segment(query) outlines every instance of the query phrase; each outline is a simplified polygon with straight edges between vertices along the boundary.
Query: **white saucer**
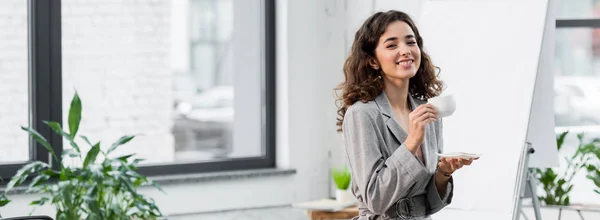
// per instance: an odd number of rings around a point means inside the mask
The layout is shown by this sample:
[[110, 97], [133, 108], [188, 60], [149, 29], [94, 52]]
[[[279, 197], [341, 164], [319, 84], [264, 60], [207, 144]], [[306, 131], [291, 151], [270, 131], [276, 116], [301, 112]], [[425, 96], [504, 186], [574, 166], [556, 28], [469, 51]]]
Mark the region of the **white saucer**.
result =
[[437, 153], [438, 156], [448, 158], [455, 158], [470, 159], [476, 159], [480, 157], [480, 154], [473, 154], [462, 152], [451, 152], [447, 153], [441, 153], [443, 154]]

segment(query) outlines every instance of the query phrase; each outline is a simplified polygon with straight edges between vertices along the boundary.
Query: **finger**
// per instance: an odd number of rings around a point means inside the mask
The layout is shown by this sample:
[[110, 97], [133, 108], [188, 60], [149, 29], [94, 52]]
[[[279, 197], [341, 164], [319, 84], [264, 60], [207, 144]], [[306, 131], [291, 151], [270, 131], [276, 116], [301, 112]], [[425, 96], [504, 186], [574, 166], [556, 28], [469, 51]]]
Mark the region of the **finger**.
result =
[[460, 158], [455, 161], [455, 165], [456, 169], [458, 169], [462, 168], [463, 164], [462, 165], [463, 160], [464, 159]]
[[451, 158], [445, 158], [445, 162], [448, 164], [451, 164], [453, 159]]
[[467, 160], [465, 160], [463, 161], [463, 165], [467, 165], [467, 166], [471, 164], [473, 161], [472, 157], [471, 159]]
[[428, 108], [434, 111], [434, 113], [438, 114], [437, 113], [437, 108], [436, 108], [431, 104], [427, 103], [429, 104], [424, 104], [425, 108]]
[[432, 107], [427, 106], [429, 105], [421, 105], [411, 113], [416, 117], [419, 117], [423, 115], [423, 114], [430, 113], [437, 114], [437, 111]]
[[452, 158], [446, 158], [447, 166], [448, 167], [450, 168], [449, 172], [453, 172], [455, 170], [454, 159]]
[[421, 122], [430, 122], [430, 120], [434, 120], [436, 119], [436, 115], [434, 113], [430, 112], [427, 113], [422, 115], [419, 118], [418, 117], [416, 121]]
[[438, 112], [438, 111], [433, 105], [429, 104], [424, 104], [427, 106], [423, 108], [427, 109], [429, 111], [433, 112], [436, 116]]
[[426, 106], [424, 105], [419, 105], [416, 109], [415, 107], [415, 111], [418, 111], [424, 108]]
[[450, 163], [449, 164], [451, 169], [450, 170], [451, 173], [455, 171], [457, 168], [455, 164], [456, 164], [454, 159], [451, 159]]

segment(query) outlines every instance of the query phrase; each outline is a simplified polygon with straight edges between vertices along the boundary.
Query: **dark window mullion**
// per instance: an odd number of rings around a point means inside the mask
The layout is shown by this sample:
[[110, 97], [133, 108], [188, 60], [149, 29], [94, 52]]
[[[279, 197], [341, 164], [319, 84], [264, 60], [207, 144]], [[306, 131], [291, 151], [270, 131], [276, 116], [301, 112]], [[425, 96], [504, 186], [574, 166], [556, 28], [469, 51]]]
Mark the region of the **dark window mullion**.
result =
[[264, 46], [265, 44], [265, 57], [266, 61], [265, 70], [265, 96], [266, 118], [265, 139], [266, 153], [265, 158], [271, 167], [275, 167], [276, 145], [276, 43], [276, 0], [266, 0], [265, 9], [265, 30], [266, 32]]
[[600, 19], [557, 19], [556, 22], [556, 28], [599, 28], [600, 26]]
[[[61, 61], [61, 0], [55, 0], [50, 1], [44, 0], [29, 0], [29, 23], [29, 78], [30, 94], [29, 98], [30, 102], [30, 125], [46, 138], [56, 153], [60, 157], [62, 150], [62, 137], [54, 133], [43, 121], [55, 121], [62, 124], [62, 104]], [[41, 145], [31, 139], [30, 143], [33, 160], [49, 162], [49, 152]], [[54, 169], [58, 167], [58, 164], [52, 161]]]

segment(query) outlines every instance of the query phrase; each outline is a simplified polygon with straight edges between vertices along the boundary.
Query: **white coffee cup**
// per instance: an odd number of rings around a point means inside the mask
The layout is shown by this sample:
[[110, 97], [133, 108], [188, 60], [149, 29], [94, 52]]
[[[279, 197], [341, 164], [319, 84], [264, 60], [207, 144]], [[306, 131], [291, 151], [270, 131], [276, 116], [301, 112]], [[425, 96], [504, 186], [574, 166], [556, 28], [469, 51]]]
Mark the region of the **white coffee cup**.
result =
[[447, 95], [442, 95], [428, 99], [428, 103], [432, 104], [436, 109], [438, 118], [440, 118], [450, 116], [453, 114], [456, 108], [456, 102], [454, 97], [451, 93]]

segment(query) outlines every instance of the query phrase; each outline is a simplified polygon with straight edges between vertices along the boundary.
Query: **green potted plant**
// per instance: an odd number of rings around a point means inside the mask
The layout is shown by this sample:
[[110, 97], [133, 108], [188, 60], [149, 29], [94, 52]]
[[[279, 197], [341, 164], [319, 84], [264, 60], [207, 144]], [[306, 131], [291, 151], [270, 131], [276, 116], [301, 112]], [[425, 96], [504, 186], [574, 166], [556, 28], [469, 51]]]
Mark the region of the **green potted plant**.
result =
[[590, 143], [584, 146], [583, 150], [583, 153], [590, 155], [594, 159], [596, 163], [592, 163], [587, 165], [586, 169], [588, 173], [586, 177], [590, 180], [592, 181], [596, 188], [594, 191], [595, 193], [600, 194], [600, 138], [596, 138]]
[[[543, 186], [543, 191], [538, 191], [538, 198], [546, 205], [555, 205], [566, 206], [570, 205], [570, 199], [569, 195], [574, 186], [572, 182], [573, 177], [577, 175], [581, 170], [589, 169], [591, 157], [589, 153], [587, 153], [594, 142], [588, 143], [584, 143], [584, 134], [580, 132], [577, 136], [579, 143], [576, 151], [572, 156], [563, 158], [566, 160], [567, 167], [563, 173], [556, 173], [554, 169], [550, 168], [543, 169], [535, 168], [536, 175], [539, 183]], [[557, 136], [557, 145], [559, 152], [562, 149], [564, 141], [569, 132], [566, 131]]]
[[351, 175], [349, 171], [346, 167], [342, 168], [332, 168], [332, 177], [336, 186], [336, 200], [342, 202], [351, 200], [351, 195], [348, 189], [350, 185], [351, 179]]
[[595, 190], [594, 188], [594, 192], [600, 195], [600, 166], [594, 166], [590, 165], [588, 168], [588, 173], [587, 178], [591, 180], [594, 184], [596, 188]]
[[[36, 207], [48, 204], [54, 207], [56, 211], [56, 220], [68, 220], [79, 219], [94, 220], [117, 219], [154, 219], [162, 215], [154, 200], [138, 193], [138, 188], [149, 185], [163, 191], [157, 184], [137, 172], [138, 164], [142, 159], [133, 159], [135, 154], [120, 156], [113, 156], [114, 151], [120, 146], [132, 140], [135, 136], [123, 136], [107, 148], [102, 147], [100, 142], [94, 144], [85, 136], [77, 134], [81, 120], [82, 104], [76, 92], [70, 104], [68, 119], [68, 130], [63, 130], [59, 122], [49, 121], [44, 121], [52, 130], [66, 139], [72, 148], [64, 149], [60, 158], [56, 154], [46, 138], [30, 127], [21, 127], [36, 141], [49, 151], [59, 167], [56, 171], [47, 163], [39, 161], [34, 161], [22, 167], [11, 179], [0, 198], [0, 207], [4, 206], [10, 202], [7, 195], [13, 188], [27, 183], [26, 193], [40, 194], [40, 198], [29, 204]], [[63, 163], [66, 158], [75, 159], [84, 162], [80, 165], [67, 166]], [[76, 140], [83, 140], [91, 149], [84, 154]]]

